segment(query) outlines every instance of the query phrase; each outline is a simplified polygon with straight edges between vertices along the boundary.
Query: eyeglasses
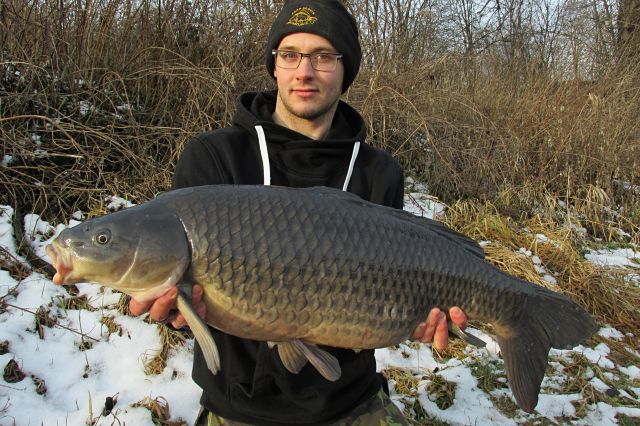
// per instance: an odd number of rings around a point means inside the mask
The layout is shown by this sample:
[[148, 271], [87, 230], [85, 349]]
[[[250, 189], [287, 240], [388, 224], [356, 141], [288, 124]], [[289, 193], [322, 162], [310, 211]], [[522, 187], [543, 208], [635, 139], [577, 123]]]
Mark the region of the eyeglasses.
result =
[[308, 57], [313, 69], [319, 71], [334, 71], [337, 65], [337, 61], [343, 57], [343, 54], [337, 53], [330, 53], [326, 52], [312, 53], [307, 54], [293, 51], [283, 50], [272, 50], [272, 54], [275, 58], [275, 65], [281, 68], [288, 69], [297, 69], [300, 64], [303, 57]]

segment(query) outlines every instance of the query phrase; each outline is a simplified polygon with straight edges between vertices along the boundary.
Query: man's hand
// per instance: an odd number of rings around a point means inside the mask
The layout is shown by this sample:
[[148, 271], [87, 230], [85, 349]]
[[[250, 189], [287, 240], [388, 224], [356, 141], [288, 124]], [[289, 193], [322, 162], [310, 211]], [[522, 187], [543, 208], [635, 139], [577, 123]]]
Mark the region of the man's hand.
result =
[[[169, 322], [174, 328], [178, 329], [188, 325], [184, 317], [176, 308], [176, 300], [178, 293], [178, 289], [172, 286], [166, 293], [154, 300], [143, 302], [138, 302], [131, 299], [129, 305], [129, 311], [133, 316], [138, 316], [148, 311], [151, 318], [156, 321], [161, 322]], [[192, 299], [191, 303], [194, 309], [201, 318], [206, 319], [206, 306], [203, 300], [203, 288], [199, 285], [194, 285], [192, 289]]]
[[[438, 350], [442, 350], [446, 348], [448, 344], [448, 332], [447, 315], [438, 308], [433, 308], [430, 312], [426, 321], [419, 324], [414, 331], [412, 338], [415, 340], [419, 340], [425, 343], [433, 342], [433, 347]], [[463, 311], [458, 307], [453, 307], [449, 309], [449, 316], [454, 324], [456, 324], [460, 329], [464, 330], [467, 325], [467, 318]]]

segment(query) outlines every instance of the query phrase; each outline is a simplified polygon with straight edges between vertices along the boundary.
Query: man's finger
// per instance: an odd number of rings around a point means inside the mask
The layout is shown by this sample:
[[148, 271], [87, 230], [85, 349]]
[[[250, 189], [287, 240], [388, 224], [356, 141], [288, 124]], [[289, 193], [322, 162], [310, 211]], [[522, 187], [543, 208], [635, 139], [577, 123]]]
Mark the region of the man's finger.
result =
[[207, 314], [206, 306], [202, 301], [195, 309], [198, 316], [204, 320], [206, 320], [206, 312]]
[[438, 319], [433, 338], [433, 347], [438, 350], [442, 350], [446, 348], [448, 344], [448, 332], [447, 317], [442, 311], [438, 317]]
[[203, 297], [204, 291], [203, 287], [199, 285], [193, 285], [192, 290], [192, 302], [193, 304], [197, 304], [201, 302]]
[[142, 302], [139, 302], [133, 299], [130, 299], [129, 304], [129, 313], [134, 316], [138, 316], [143, 314], [148, 311], [154, 300]]
[[449, 309], [449, 315], [453, 323], [454, 323], [462, 330], [466, 329], [468, 319], [467, 318], [467, 317], [462, 310], [458, 307], [453, 307]]
[[433, 308], [429, 313], [425, 325], [424, 332], [420, 337], [420, 341], [424, 343], [431, 343], [433, 339], [434, 334], [437, 324], [438, 318], [441, 313], [440, 308]]
[[172, 326], [176, 329], [180, 329], [188, 325], [183, 315], [182, 314], [178, 314], [175, 319], [171, 323]]
[[175, 287], [169, 290], [163, 295], [156, 299], [149, 311], [149, 315], [153, 320], [158, 321], [165, 321], [168, 317], [172, 309], [175, 308], [175, 303], [178, 291]]
[[[192, 288], [192, 305], [197, 314], [203, 319], [206, 319], [206, 306], [203, 300], [204, 290], [202, 286], [198, 285], [194, 285]], [[171, 322], [172, 326], [177, 329], [182, 328], [189, 325], [186, 320], [182, 314], [178, 312], [175, 318]]]
[[426, 329], [426, 322], [421, 322], [423, 323], [418, 324], [413, 333], [412, 338], [414, 340], [420, 340], [424, 334]]

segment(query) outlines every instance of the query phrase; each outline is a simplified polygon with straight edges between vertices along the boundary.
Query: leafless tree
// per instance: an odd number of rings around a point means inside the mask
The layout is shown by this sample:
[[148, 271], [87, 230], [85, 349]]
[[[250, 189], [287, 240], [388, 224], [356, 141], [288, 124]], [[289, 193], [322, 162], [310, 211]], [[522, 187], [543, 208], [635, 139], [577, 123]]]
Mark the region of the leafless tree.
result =
[[620, 0], [620, 7], [617, 24], [618, 30], [618, 49], [622, 57], [627, 61], [637, 61], [640, 57], [640, 0]]

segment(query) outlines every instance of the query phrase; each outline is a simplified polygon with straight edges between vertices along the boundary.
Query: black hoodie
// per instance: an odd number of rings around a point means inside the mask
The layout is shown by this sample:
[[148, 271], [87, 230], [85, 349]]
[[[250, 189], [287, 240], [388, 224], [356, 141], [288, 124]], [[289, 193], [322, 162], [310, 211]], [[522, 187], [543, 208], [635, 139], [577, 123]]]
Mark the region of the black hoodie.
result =
[[[277, 92], [244, 93], [238, 100], [232, 127], [206, 132], [189, 141], [177, 164], [173, 188], [215, 184], [264, 184], [263, 168], [256, 127], [261, 126], [265, 136], [270, 166], [271, 184], [295, 187], [324, 186], [343, 188], [355, 144], [360, 141], [360, 148], [347, 189], [367, 200], [397, 208], [403, 206], [403, 175], [401, 167], [389, 154], [365, 143], [366, 127], [360, 115], [343, 101], [339, 104], [327, 139], [317, 141], [274, 123], [272, 118]], [[349, 349], [327, 348], [340, 362], [343, 374], [337, 382], [327, 381], [308, 363], [299, 374], [291, 374], [283, 366], [276, 350], [270, 349], [265, 342], [242, 339], [211, 329], [220, 352], [221, 370], [217, 375], [210, 374], [198, 345], [195, 349], [193, 379], [203, 390], [201, 404], [210, 411], [227, 419], [262, 425], [293, 424], [320, 424], [338, 420], [378, 391], [382, 382], [381, 376], [377, 375], [373, 349], [356, 353]]]

